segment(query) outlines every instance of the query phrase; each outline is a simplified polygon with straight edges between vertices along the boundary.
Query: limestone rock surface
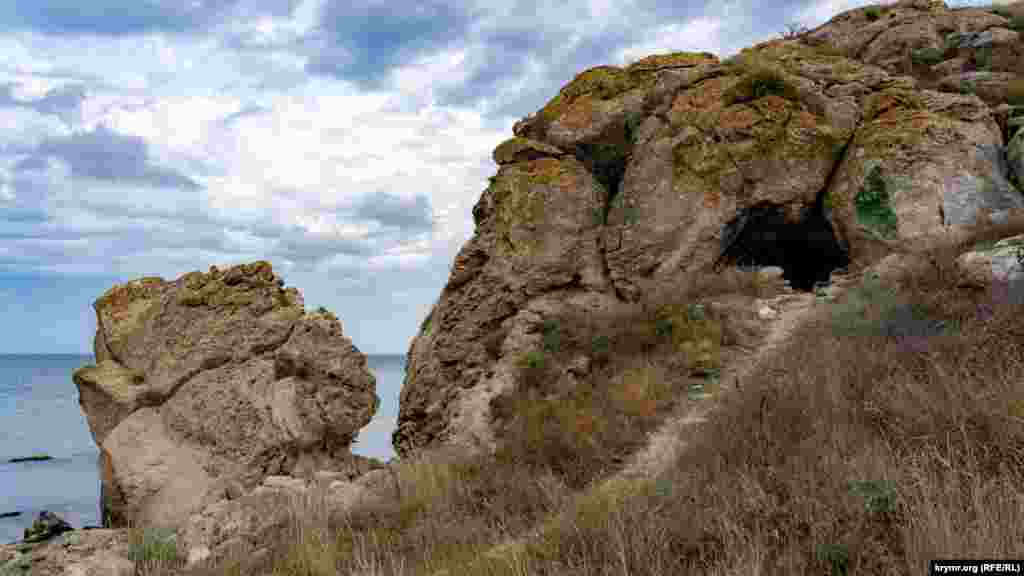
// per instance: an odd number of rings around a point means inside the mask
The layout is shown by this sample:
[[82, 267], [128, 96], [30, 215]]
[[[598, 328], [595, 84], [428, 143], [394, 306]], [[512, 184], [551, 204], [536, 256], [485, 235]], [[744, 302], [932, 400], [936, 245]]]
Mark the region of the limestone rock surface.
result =
[[373, 376], [366, 367], [366, 359], [343, 333], [341, 323], [329, 311], [305, 312], [301, 295], [274, 274], [269, 263], [262, 261], [204, 273], [194, 271], [168, 283], [160, 278], [144, 278], [113, 287], [96, 301], [97, 329], [95, 344], [96, 365], [78, 368], [73, 376], [92, 435], [101, 452], [102, 506], [105, 527], [122, 527], [129, 523], [182, 528], [190, 517], [227, 493], [244, 494], [259, 486], [268, 475], [310, 476], [317, 470], [334, 470], [350, 465], [354, 457], [348, 449], [359, 430], [369, 422], [379, 405]]
[[1006, 18], [980, 8], [951, 9], [940, 1], [906, 0], [873, 11], [865, 7], [846, 11], [803, 35], [761, 43], [723, 61], [707, 52], [658, 54], [624, 66], [600, 66], [581, 72], [538, 111], [514, 124], [514, 137], [495, 148], [496, 173], [473, 209], [475, 232], [455, 258], [447, 285], [410, 346], [393, 446], [402, 458], [448, 444], [484, 449], [493, 448], [488, 399], [517, 384], [516, 359], [540, 346], [543, 321], [559, 311], [626, 309], [637, 305], [646, 290], [736, 265], [777, 266], [794, 289], [809, 290], [847, 265], [870, 266], [905, 247], [960, 233], [975, 221], [1000, 220], [1024, 210], [1021, 131], [1011, 139], [1024, 94], [1022, 40]]
[[0, 544], [0, 574], [16, 576], [133, 576], [136, 564], [130, 560], [128, 531], [115, 529], [70, 530], [45, 541], [28, 544]]

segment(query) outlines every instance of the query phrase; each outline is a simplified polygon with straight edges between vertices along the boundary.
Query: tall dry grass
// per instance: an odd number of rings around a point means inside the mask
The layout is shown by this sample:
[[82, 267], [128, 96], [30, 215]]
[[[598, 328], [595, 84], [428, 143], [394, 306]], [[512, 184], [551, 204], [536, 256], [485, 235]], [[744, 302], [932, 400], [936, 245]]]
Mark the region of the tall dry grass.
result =
[[[655, 291], [629, 316], [563, 315], [544, 324], [544, 347], [522, 361], [522, 386], [492, 403], [501, 446], [494, 458], [466, 458], [451, 450], [398, 464], [396, 498], [347, 513], [329, 513], [322, 502], [295, 502], [292, 529], [276, 533], [269, 555], [254, 559], [243, 554], [217, 565], [192, 568], [189, 576], [269, 574], [278, 576], [375, 575], [448, 575], [897, 574], [922, 573], [931, 558], [1008, 558], [1024, 556], [1024, 332], [1024, 285], [996, 284], [984, 290], [966, 285], [952, 261], [963, 251], [1024, 231], [1024, 220], [1002, 225], [979, 227], [961, 241], [929, 246], [920, 256], [928, 264], [902, 280], [869, 280], [833, 302], [821, 304], [821, 315], [802, 326], [776, 354], [766, 357], [737, 391], [693, 401], [685, 393], [696, 381], [711, 384], [739, 347], [754, 345], [762, 334], [742, 304], [778, 291], [759, 283], [757, 274], [736, 270], [671, 291]], [[715, 402], [714, 414], [687, 439], [688, 446], [664, 473], [611, 492], [597, 489], [674, 409], [687, 402]], [[589, 380], [566, 387], [564, 365], [581, 352], [594, 358]], [[728, 293], [738, 298], [732, 306], [694, 306]], [[687, 343], [716, 337], [713, 351], [687, 348]], [[521, 546], [507, 545], [522, 535]]]

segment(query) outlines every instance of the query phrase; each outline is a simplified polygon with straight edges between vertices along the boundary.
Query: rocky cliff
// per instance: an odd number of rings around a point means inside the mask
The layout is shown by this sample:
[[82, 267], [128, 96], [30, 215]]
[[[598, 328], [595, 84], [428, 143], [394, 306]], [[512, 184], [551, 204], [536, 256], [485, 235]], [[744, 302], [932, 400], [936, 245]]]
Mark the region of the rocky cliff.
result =
[[369, 422], [380, 403], [365, 358], [343, 333], [341, 323], [328, 311], [305, 313], [301, 294], [294, 288], [285, 288], [266, 261], [206, 272], [192, 272], [170, 282], [150, 276], [111, 288], [95, 302], [97, 329], [94, 345], [97, 364], [78, 369], [73, 376], [92, 435], [101, 452], [103, 526], [122, 527], [128, 523], [182, 527], [191, 515], [222, 499], [233, 499], [260, 486], [268, 476], [285, 475], [311, 479], [315, 470], [337, 470], [353, 466], [356, 459], [348, 450], [358, 431]]
[[998, 220], [1024, 208], [1024, 132], [1017, 132], [1024, 115], [1024, 42], [1006, 17], [979, 9], [950, 10], [940, 2], [911, 0], [884, 7], [867, 7], [843, 12], [819, 28], [754, 46], [724, 61], [709, 53], [674, 53], [650, 56], [624, 67], [602, 66], [581, 72], [539, 111], [514, 125], [514, 137], [494, 149], [497, 172], [473, 209], [476, 232], [456, 256], [447, 285], [411, 345], [393, 445], [402, 457], [447, 443], [492, 449], [494, 438], [488, 416], [488, 400], [517, 383], [517, 360], [540, 345], [545, 317], [570, 308], [582, 311], [634, 306], [644, 291], [737, 265], [780, 266], [792, 287], [807, 291], [843, 266], [875, 264], [899, 247], [953, 233], [978, 220]]

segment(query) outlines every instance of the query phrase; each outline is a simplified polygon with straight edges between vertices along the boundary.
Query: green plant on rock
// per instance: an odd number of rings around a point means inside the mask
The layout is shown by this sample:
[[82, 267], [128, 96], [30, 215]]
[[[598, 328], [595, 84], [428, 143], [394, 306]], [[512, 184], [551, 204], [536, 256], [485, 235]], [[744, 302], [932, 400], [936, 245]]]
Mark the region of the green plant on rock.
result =
[[990, 69], [991, 65], [992, 55], [991, 46], [985, 46], [973, 53], [973, 58], [975, 65], [984, 70]]
[[849, 553], [846, 547], [842, 545], [830, 544], [823, 544], [818, 547], [817, 552], [817, 556], [820, 561], [829, 565], [834, 576], [844, 576], [848, 573], [849, 563]]
[[644, 119], [643, 111], [631, 111], [625, 118], [623, 126], [626, 141], [631, 144], [635, 144], [637, 132]]
[[1007, 102], [1012, 108], [1010, 112], [1010, 117], [1012, 117], [1024, 115], [1024, 109], [1018, 107], [1024, 107], [1024, 78], [1015, 78], [1007, 81]]
[[1024, 30], [1024, 15], [1018, 15], [1011, 18], [1008, 27], [1013, 30], [1018, 31]]
[[967, 95], [971, 95], [976, 93], [976, 82], [973, 80], [962, 80], [960, 86], [960, 93]]
[[623, 212], [624, 220], [625, 225], [632, 225], [637, 223], [639, 219], [638, 215], [638, 211], [635, 206], [630, 205], [625, 208]]
[[896, 492], [893, 483], [888, 481], [871, 481], [856, 481], [850, 482], [848, 486], [851, 492], [864, 498], [866, 510], [870, 513], [884, 513], [893, 511], [895, 507]]
[[860, 189], [854, 199], [856, 208], [857, 219], [870, 229], [887, 238], [894, 237], [897, 230], [897, 219], [889, 204], [889, 197], [885, 180], [882, 176], [880, 168], [876, 165], [870, 169], [865, 179], [864, 185]]
[[28, 554], [20, 553], [17, 556], [0, 566], [0, 576], [27, 576], [31, 574], [32, 562], [31, 558]]
[[752, 91], [755, 99], [761, 98], [770, 94], [783, 95], [785, 91], [785, 85], [782, 79], [779, 75], [770, 73], [761, 73], [753, 77], [752, 82]]
[[179, 560], [179, 555], [176, 544], [176, 535], [174, 529], [164, 528], [147, 528], [145, 529], [133, 529], [129, 536], [129, 559], [135, 562], [147, 562], [172, 563]]
[[520, 364], [523, 367], [531, 369], [542, 369], [545, 365], [545, 357], [542, 351], [529, 351], [521, 357]]
[[999, 6], [1000, 7], [994, 7], [991, 11], [992, 13], [997, 15], [1008, 19], [1012, 17], [1012, 13], [1007, 8]]
[[669, 336], [672, 334], [672, 323], [671, 319], [665, 318], [658, 318], [655, 323], [655, 333], [658, 338]]
[[944, 57], [944, 52], [942, 49], [930, 47], [926, 47], [913, 50], [911, 54], [912, 61], [916, 64], [921, 65], [926, 65], [930, 66], [943, 61]]
[[881, 8], [877, 6], [869, 6], [865, 11], [866, 18], [870, 21], [875, 21], [879, 19], [881, 15]]
[[799, 92], [796, 87], [786, 80], [784, 74], [776, 67], [755, 62], [747, 58], [737, 58], [731, 66], [734, 70], [745, 72], [743, 76], [732, 86], [724, 92], [722, 96], [723, 102], [727, 105], [746, 102], [759, 99], [769, 95], [775, 95], [793, 101], [799, 101]]
[[561, 341], [561, 336], [557, 322], [549, 319], [544, 321], [542, 332], [543, 334], [543, 347], [545, 351], [552, 352], [556, 352], [559, 350]]

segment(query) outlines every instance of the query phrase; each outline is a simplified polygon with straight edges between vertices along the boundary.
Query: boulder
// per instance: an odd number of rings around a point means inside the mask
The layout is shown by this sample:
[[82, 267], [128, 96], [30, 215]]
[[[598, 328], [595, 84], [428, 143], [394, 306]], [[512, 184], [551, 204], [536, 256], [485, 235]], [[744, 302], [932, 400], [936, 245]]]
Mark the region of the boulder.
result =
[[339, 469], [351, 464], [350, 444], [378, 407], [374, 378], [366, 366], [366, 359], [343, 333], [340, 321], [326, 310], [306, 313], [298, 290], [284, 285], [264, 261], [204, 273], [192, 272], [168, 283], [160, 278], [144, 278], [113, 287], [96, 301], [97, 332], [94, 344], [97, 363], [77, 369], [73, 376], [91, 432], [100, 452], [104, 527], [121, 527], [129, 524], [183, 528], [189, 518], [217, 500], [250, 492], [271, 475], [311, 476], [318, 469]]
[[[804, 35], [757, 44], [724, 61], [709, 53], [680, 52], [652, 56], [624, 67], [599, 66], [580, 73], [539, 110], [513, 125], [514, 137], [495, 148], [497, 173], [474, 207], [475, 233], [457, 254], [447, 284], [410, 347], [393, 445], [402, 458], [445, 445], [487, 450], [495, 447], [488, 400], [517, 384], [519, 357], [540, 347], [544, 320], [571, 309], [598, 312], [636, 309], [646, 291], [735, 266], [777, 267], [793, 290], [809, 290], [830, 280], [832, 272], [852, 265], [862, 270], [910, 247], [958, 235], [978, 221], [1000, 221], [1023, 211], [1020, 133], [1009, 141], [1014, 109], [1007, 100], [1021, 87], [1021, 44], [1005, 18], [981, 9], [950, 10], [941, 1], [909, 0], [883, 7], [850, 9]], [[975, 82], [973, 94], [943, 81], [939, 72]]]

